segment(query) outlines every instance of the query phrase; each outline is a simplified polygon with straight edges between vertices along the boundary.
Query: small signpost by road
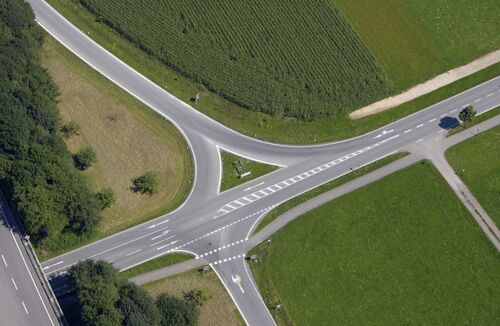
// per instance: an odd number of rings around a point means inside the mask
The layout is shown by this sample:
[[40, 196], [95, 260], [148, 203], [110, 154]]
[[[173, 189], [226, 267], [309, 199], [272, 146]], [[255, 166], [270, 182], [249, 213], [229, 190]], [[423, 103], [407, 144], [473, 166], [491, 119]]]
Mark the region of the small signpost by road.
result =
[[240, 159], [237, 159], [237, 160], [233, 162], [233, 164], [235, 168], [239, 178], [241, 179], [250, 175], [251, 175], [251, 171], [247, 171], [244, 164], [243, 163]]

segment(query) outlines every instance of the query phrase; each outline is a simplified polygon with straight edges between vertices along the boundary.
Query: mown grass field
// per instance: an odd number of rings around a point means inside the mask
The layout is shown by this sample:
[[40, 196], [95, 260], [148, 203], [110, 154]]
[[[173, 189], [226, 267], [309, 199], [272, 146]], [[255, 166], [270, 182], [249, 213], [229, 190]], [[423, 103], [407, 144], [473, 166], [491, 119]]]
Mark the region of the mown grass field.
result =
[[497, 288], [500, 281], [500, 256], [430, 162], [423, 161], [322, 206], [292, 222], [272, 237], [272, 242], [257, 247], [251, 254], [256, 254], [260, 262], [250, 264], [268, 306], [274, 307], [279, 303], [285, 307], [281, 310], [271, 309], [280, 325], [493, 325], [500, 323], [500, 293]]
[[308, 120], [348, 112], [381, 98], [391, 92], [390, 82], [373, 56], [332, 2], [323, 0], [305, 2], [300, 0], [239, 2], [225, 1], [206, 1], [104, 0], [79, 0], [83, 5], [133, 43], [180, 73], [204, 85], [213, 92], [249, 110], [263, 112], [276, 116], [291, 117]]
[[263, 113], [246, 110], [211, 92], [203, 85], [186, 78], [166, 66], [156, 58], [139, 49], [115, 31], [103, 23], [75, 0], [48, 0], [49, 3], [74, 24], [100, 44], [144, 75], [182, 100], [189, 103], [192, 96], [198, 92], [201, 94], [201, 102], [195, 108], [218, 121], [244, 134], [261, 139], [275, 142], [301, 144], [344, 139], [358, 135], [382, 126], [480, 83], [500, 75], [500, 63], [415, 100], [404, 104], [396, 108], [372, 116], [352, 121], [346, 114], [328, 118], [321, 118], [312, 122], [303, 121], [298, 119], [275, 117]]
[[199, 326], [231, 326], [244, 325], [243, 320], [221, 282], [213, 272], [203, 273], [196, 271], [192, 271], [177, 275], [154, 282], [146, 284], [142, 286], [153, 296], [157, 296], [162, 293], [165, 293], [182, 298], [183, 293], [195, 289], [202, 290], [209, 295], [209, 299], [204, 305], [200, 307], [200, 313]]
[[[225, 151], [221, 151], [222, 169], [222, 177], [220, 189], [221, 192], [227, 190], [244, 183], [276, 170], [279, 167], [246, 159]], [[240, 165], [236, 162], [239, 161], [246, 172], [252, 172], [249, 176], [242, 178], [239, 177], [238, 166]]]
[[465, 64], [483, 55], [500, 48], [500, 26], [498, 1], [492, 0], [471, 1], [463, 0], [407, 0], [403, 1], [385, 0], [366, 0], [362, 1], [342, 0], [333, 0], [357, 31], [380, 63], [394, 84], [395, 90], [403, 90], [455, 67]]
[[[84, 146], [91, 145], [97, 153], [97, 163], [84, 172], [92, 190], [97, 192], [107, 187], [112, 187], [117, 200], [114, 206], [105, 210], [95, 238], [102, 237], [127, 228], [174, 209], [185, 199], [191, 188], [192, 168], [190, 154], [183, 138], [176, 128], [87, 66], [53, 39], [47, 36], [43, 49], [43, 63], [58, 86], [60, 91], [59, 106], [63, 123], [74, 120], [82, 127], [80, 134], [66, 140], [69, 150], [74, 153]], [[148, 170], [154, 171], [158, 176], [160, 193], [151, 196], [131, 192], [132, 179]], [[67, 250], [77, 245], [76, 243], [61, 243], [61, 248]], [[61, 238], [62, 242], [71, 240]]]
[[496, 127], [458, 144], [447, 150], [446, 155], [447, 159], [454, 169], [498, 226], [500, 228], [500, 127]]

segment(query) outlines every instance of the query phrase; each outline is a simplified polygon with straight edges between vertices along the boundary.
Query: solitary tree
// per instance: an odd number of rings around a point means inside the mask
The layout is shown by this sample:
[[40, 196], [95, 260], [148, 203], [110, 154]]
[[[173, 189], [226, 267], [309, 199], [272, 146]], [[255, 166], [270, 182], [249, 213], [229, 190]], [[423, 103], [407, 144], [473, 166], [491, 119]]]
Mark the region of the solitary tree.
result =
[[466, 107], [459, 113], [459, 116], [460, 120], [466, 125], [468, 121], [469, 122], [473, 120], [476, 114], [476, 112], [473, 107], [473, 106], [470, 105]]
[[97, 199], [101, 210], [111, 207], [116, 201], [116, 198], [112, 189], [110, 188], [105, 188], [104, 190], [96, 194]]
[[95, 151], [89, 146], [87, 146], [80, 150], [75, 156], [75, 160], [78, 167], [82, 170], [84, 170], [88, 168], [97, 161]]
[[133, 190], [137, 192], [142, 192], [140, 193], [152, 195], [158, 192], [158, 182], [156, 174], [150, 171], [147, 171], [146, 173], [141, 176], [138, 177], [133, 180]]
[[73, 135], [77, 135], [81, 128], [79, 124], [73, 121], [70, 121], [70, 122], [62, 126], [61, 131], [66, 139]]

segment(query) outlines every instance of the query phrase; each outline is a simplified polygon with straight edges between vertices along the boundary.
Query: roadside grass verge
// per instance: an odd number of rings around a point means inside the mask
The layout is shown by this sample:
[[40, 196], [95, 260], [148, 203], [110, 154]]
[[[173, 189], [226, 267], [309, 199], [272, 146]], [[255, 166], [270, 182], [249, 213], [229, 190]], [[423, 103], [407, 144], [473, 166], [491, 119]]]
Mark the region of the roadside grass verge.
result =
[[[60, 89], [59, 106], [62, 124], [72, 121], [77, 122], [81, 127], [80, 133], [65, 140], [70, 151], [74, 153], [85, 146], [90, 145], [97, 152], [97, 163], [83, 172], [92, 190], [97, 192], [107, 187], [111, 187], [116, 197], [116, 203], [110, 208], [104, 210], [102, 219], [95, 234], [86, 239], [68, 238], [61, 237], [58, 243], [51, 243], [52, 252], [43, 252], [41, 256], [44, 259], [79, 246], [86, 242], [98, 239], [146, 221], [175, 209], [184, 201], [190, 191], [193, 171], [190, 153], [182, 136], [174, 126], [100, 75], [71, 53], [51, 37], [47, 36], [42, 51], [43, 63]], [[160, 192], [152, 196], [131, 192], [132, 179], [149, 170], [157, 174]]]
[[473, 126], [485, 121], [499, 114], [500, 114], [500, 107], [497, 107], [487, 112], [475, 117], [473, 121], [466, 123], [468, 124], [461, 123], [448, 131], [447, 136], [451, 136], [466, 129], [473, 127]]
[[165, 267], [179, 263], [193, 258], [193, 256], [188, 254], [180, 253], [169, 253], [171, 254], [164, 255], [141, 264], [121, 272], [120, 271], [120, 276], [126, 279], [129, 279], [136, 276], [156, 270]]
[[[423, 161], [319, 207], [292, 222], [273, 236], [272, 243], [265, 242], [249, 253], [257, 255], [258, 262], [251, 262], [253, 274], [267, 304], [279, 325], [423, 325], [493, 325], [499, 322], [500, 294], [497, 290], [500, 279], [500, 255], [489, 242], [475, 222], [430, 162]], [[275, 309], [277, 304], [282, 304], [282, 309]]]
[[499, 228], [500, 226], [500, 126], [479, 134], [448, 149], [445, 154], [447, 159], [460, 178], [461, 178], [491, 217]]
[[240, 315], [221, 282], [213, 272], [202, 273], [198, 271], [191, 271], [150, 283], [141, 286], [155, 297], [163, 293], [182, 298], [184, 293], [193, 290], [202, 290], [210, 298], [200, 308], [200, 313], [199, 326], [217, 325], [224, 326], [245, 325]]
[[[221, 192], [229, 189], [262, 176], [278, 169], [277, 166], [261, 163], [238, 156], [229, 152], [221, 150], [222, 169], [222, 177], [220, 189]], [[240, 176], [242, 172], [250, 172], [251, 174], [242, 178]]]
[[486, 54], [496, 50], [500, 47], [500, 37], [497, 32], [500, 27], [498, 21], [498, 3], [494, 0], [483, 0], [480, 5], [471, 5], [468, 1], [414, 0], [401, 1], [377, 0], [354, 1], [350, 0], [335, 0], [335, 2], [354, 27], [371, 50], [393, 82], [396, 90], [401, 91], [413, 86], [456, 67], [466, 64]]
[[283, 203], [275, 208], [262, 219], [253, 232], [254, 235], [282, 214], [300, 204], [323, 193], [340, 186], [363, 175], [367, 174], [399, 159], [407, 155], [407, 152], [403, 152], [399, 153], [395, 153], [360, 168], [338, 178], [306, 192]]
[[[490, 79], [500, 75], [500, 64], [494, 65], [468, 77], [400, 106], [384, 112], [357, 120], [352, 120], [345, 114], [324, 119], [319, 119], [313, 122], [306, 122], [291, 118], [285, 119], [243, 109], [226, 100], [210, 92], [203, 86], [190, 81], [171, 70], [160, 62], [139, 49], [101, 22], [86, 9], [75, 1], [69, 0], [47, 0], [51, 5], [76, 26], [93, 39], [139, 72], [183, 101], [191, 104], [201, 112], [229, 127], [249, 136], [274, 142], [296, 144], [317, 143], [348, 138], [362, 134], [387, 124]], [[201, 102], [197, 104], [190, 103], [190, 99], [199, 91], [201, 98]]]

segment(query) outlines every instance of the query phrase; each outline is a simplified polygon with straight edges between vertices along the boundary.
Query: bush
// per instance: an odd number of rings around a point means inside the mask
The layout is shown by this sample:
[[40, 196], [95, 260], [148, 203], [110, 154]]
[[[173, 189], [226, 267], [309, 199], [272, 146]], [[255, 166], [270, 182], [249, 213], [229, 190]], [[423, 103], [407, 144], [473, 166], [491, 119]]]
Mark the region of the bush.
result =
[[69, 138], [70, 136], [77, 135], [81, 128], [79, 124], [73, 121], [70, 121], [70, 122], [66, 124], [61, 128], [61, 132], [62, 132], [65, 138]]
[[159, 185], [158, 184], [157, 175], [150, 171], [148, 171], [143, 175], [139, 177], [138, 177], [133, 180], [133, 191], [142, 193], [152, 195], [158, 192]]
[[183, 292], [183, 297], [186, 302], [193, 304], [197, 306], [201, 306], [205, 303], [210, 299], [210, 295], [206, 290], [200, 289], [195, 289], [187, 292]]
[[80, 150], [75, 156], [75, 161], [78, 167], [82, 170], [84, 170], [88, 168], [97, 161], [97, 159], [95, 151], [89, 146], [87, 146]]
[[198, 311], [195, 305], [180, 299], [175, 298], [166, 294], [162, 294], [157, 298], [156, 303], [157, 307], [159, 310], [162, 320], [160, 324], [162, 326], [189, 326], [196, 325], [198, 320]]
[[476, 112], [473, 107], [474, 106], [469, 105], [462, 110], [460, 111], [459, 116], [460, 120], [466, 125], [468, 121], [469, 122], [473, 120], [476, 114]]
[[136, 285], [121, 278], [116, 269], [109, 263], [102, 261], [85, 260], [70, 268], [69, 273], [69, 279], [74, 284], [78, 303], [78, 319], [82, 325], [94, 325], [151, 326], [165, 325], [172, 326], [187, 326], [196, 325], [198, 318], [198, 311], [195, 305], [179, 299], [163, 294], [158, 297], [156, 301], [144, 290]]
[[110, 207], [116, 202], [116, 198], [112, 189], [111, 188], [107, 188], [102, 191], [96, 194], [96, 196], [100, 209], [103, 210]]

